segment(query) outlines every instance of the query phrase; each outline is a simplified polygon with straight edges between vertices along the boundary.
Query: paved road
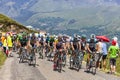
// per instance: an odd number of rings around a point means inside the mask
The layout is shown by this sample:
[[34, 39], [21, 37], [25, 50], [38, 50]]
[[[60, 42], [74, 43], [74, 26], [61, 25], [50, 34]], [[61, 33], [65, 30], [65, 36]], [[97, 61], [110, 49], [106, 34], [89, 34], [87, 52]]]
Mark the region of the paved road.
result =
[[18, 57], [17, 59], [18, 55], [14, 54], [14, 57], [11, 57], [6, 60], [5, 64], [0, 71], [0, 80], [46, 80], [46, 78], [42, 75], [38, 69], [32, 66], [28, 66], [28, 64], [26, 63], [19, 63], [19, 59]]
[[20, 63], [19, 65], [18, 60], [20, 59], [16, 57], [19, 57], [15, 54], [14, 53], [14, 57], [8, 58], [5, 63], [5, 64], [0, 71], [0, 80], [120, 80], [120, 78], [113, 75], [109, 75], [102, 72], [97, 72], [97, 74], [95, 76], [90, 73], [88, 73], [84, 72], [84, 68], [82, 66], [82, 69], [78, 72], [74, 70], [69, 69], [69, 66], [67, 66], [64, 68], [63, 69], [61, 73], [57, 72], [58, 71], [53, 71], [52, 66], [53, 68], [53, 66], [52, 62], [48, 61], [45, 59], [42, 60], [37, 58], [37, 65], [36, 67], [28, 66], [28, 64], [26, 63]]

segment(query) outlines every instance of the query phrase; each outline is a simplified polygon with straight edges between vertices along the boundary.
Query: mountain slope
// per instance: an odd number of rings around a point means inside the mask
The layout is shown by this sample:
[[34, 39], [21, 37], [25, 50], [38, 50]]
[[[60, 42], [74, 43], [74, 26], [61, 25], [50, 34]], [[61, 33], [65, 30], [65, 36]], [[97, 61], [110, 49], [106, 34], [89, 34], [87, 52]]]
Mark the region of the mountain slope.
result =
[[[118, 34], [120, 30], [119, 28], [119, 24], [120, 18], [119, 20], [120, 14], [120, 1], [118, 0], [1, 0], [0, 3], [0, 12], [8, 15], [18, 21], [25, 25], [31, 25], [35, 27], [35, 28], [39, 28], [47, 31], [53, 33], [58, 33], [60, 32], [70, 34], [75, 33], [75, 32], [80, 34], [83, 33], [87, 34], [94, 33], [99, 34], [114, 35]], [[112, 34], [111, 32], [112, 30]]]
[[24, 26], [13, 20], [6, 16], [2, 14], [0, 14], [0, 31], [4, 32], [15, 31], [13, 32], [18, 32], [22, 31], [31, 32], [31, 30], [30, 30]]
[[[86, 7], [76, 8], [73, 10], [58, 11], [49, 13], [38, 13], [34, 15], [30, 18], [28, 19], [27, 23], [29, 23], [36, 27], [38, 27], [42, 29], [51, 30], [53, 31], [58, 30], [61, 28], [62, 28], [61, 30], [73, 29], [74, 30], [79, 30], [78, 32], [82, 29], [86, 29], [91, 28], [93, 29], [95, 27], [98, 29], [103, 29], [101, 30], [105, 29], [106, 33], [108, 31], [110, 32], [112, 27], [117, 27], [113, 30], [116, 31], [116, 30], [119, 26], [119, 21], [120, 21], [119, 17], [120, 11], [119, 12], [120, 7], [118, 6], [107, 6], [109, 7], [101, 6], [96, 7], [90, 6], [92, 7]], [[62, 19], [62, 21], [58, 23], [56, 23], [56, 17], [58, 21], [59, 20]], [[51, 18], [55, 19], [53, 20], [49, 19]], [[89, 34], [89, 30], [86, 31], [88, 31]], [[99, 35], [101, 33], [100, 31]], [[53, 24], [55, 25], [50, 25]], [[84, 32], [85, 31], [87, 30], [84, 30]], [[83, 32], [83, 30], [81, 31]], [[47, 21], [44, 21], [45, 20]]]

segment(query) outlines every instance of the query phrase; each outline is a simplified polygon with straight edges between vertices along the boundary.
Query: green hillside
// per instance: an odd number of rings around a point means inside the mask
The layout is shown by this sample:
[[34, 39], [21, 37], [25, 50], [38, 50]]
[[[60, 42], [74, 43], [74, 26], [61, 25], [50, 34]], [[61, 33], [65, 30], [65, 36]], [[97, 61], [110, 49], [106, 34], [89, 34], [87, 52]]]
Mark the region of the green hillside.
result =
[[13, 29], [12, 30], [17, 31], [15, 32], [19, 32], [21, 30], [28, 32], [31, 32], [31, 30], [30, 30], [24, 26], [17, 22], [2, 14], [0, 14], [0, 24], [1, 28], [0, 26], [0, 31], [5, 32], [11, 31], [11, 28], [12, 26]]

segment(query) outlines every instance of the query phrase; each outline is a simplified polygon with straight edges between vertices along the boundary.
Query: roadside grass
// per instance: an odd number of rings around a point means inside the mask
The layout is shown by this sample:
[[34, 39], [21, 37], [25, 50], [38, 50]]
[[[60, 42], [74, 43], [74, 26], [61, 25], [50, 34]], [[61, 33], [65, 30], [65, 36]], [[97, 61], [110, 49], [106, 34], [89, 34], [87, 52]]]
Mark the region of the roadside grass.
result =
[[0, 50], [0, 69], [1, 67], [4, 63], [7, 57], [6, 56], [3, 52], [3, 51]]

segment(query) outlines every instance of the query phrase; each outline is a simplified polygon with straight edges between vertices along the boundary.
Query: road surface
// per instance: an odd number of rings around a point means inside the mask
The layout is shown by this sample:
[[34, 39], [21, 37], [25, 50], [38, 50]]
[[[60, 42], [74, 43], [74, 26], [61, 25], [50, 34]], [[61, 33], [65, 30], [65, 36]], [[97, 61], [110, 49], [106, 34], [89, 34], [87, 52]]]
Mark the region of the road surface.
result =
[[37, 63], [36, 67], [30, 66], [29, 67], [27, 62], [25, 63], [19, 63], [19, 59], [17, 53], [16, 55], [14, 52], [13, 57], [7, 58], [6, 63], [5, 61], [4, 67], [3, 65], [1, 70], [0, 68], [0, 80], [120, 80], [120, 77], [117, 77], [113, 75], [107, 74], [103, 73], [105, 72], [100, 72], [100, 71], [96, 73], [98, 74], [94, 75], [90, 74], [92, 73], [88, 73], [84, 72], [84, 67], [82, 67], [82, 69], [78, 72], [75, 70], [73, 70], [69, 69], [69, 66], [67, 62], [67, 66], [64, 68], [63, 69], [61, 73], [57, 72], [58, 71], [53, 71], [53, 66], [52, 62], [48, 61], [45, 59], [41, 60], [43, 59], [38, 59], [38, 55], [37, 58]]

